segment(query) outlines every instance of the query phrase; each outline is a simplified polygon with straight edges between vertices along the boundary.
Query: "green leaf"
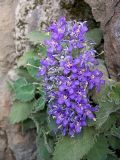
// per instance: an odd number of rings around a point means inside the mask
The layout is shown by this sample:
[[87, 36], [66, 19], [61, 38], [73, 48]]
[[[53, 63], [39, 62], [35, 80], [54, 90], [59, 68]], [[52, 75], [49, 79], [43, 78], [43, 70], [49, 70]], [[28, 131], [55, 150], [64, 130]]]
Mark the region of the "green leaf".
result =
[[118, 93], [115, 89], [114, 90], [112, 86], [114, 86], [116, 89], [116, 87], [120, 89], [120, 85], [118, 85], [118, 83], [113, 84], [115, 85], [111, 84], [113, 85], [107, 85], [103, 87], [100, 93], [96, 95], [96, 101], [98, 102], [99, 106], [100, 107], [99, 112], [96, 113], [97, 121], [96, 119], [96, 124], [97, 128], [100, 128], [107, 120], [110, 115], [120, 109], [120, 100], [119, 102], [120, 95], [118, 95]]
[[45, 46], [40, 46], [39, 49], [39, 54], [40, 58], [45, 58], [46, 54], [46, 50]]
[[113, 126], [111, 129], [111, 135], [112, 135], [120, 139], [120, 125], [119, 127]]
[[118, 105], [120, 105], [120, 82], [117, 82], [116, 84], [112, 86], [112, 91], [109, 95], [115, 100], [115, 104]]
[[50, 160], [50, 153], [48, 151], [46, 146], [44, 142], [44, 138], [42, 137], [40, 137], [42, 136], [38, 134], [37, 139], [36, 137], [37, 151], [37, 160]]
[[40, 65], [40, 60], [35, 60], [31, 58], [31, 59], [28, 60], [27, 69], [28, 71], [32, 78], [33, 77], [34, 79], [38, 79], [37, 78], [38, 69]]
[[103, 125], [101, 126], [100, 130], [103, 132], [107, 132], [108, 131], [109, 132], [111, 128], [116, 122], [119, 118], [119, 115], [115, 114], [111, 114]]
[[27, 81], [24, 77], [20, 77], [22, 78], [17, 79], [14, 84], [14, 88], [16, 89], [26, 85], [28, 84]]
[[46, 122], [47, 116], [45, 112], [41, 112], [33, 114], [32, 114], [30, 118], [32, 119], [35, 124], [35, 125], [37, 129], [37, 136], [36, 140], [37, 148], [37, 159], [40, 160], [40, 159], [43, 160], [50, 160], [50, 156], [53, 148], [53, 145], [50, 145], [45, 133], [46, 131]]
[[26, 52], [18, 59], [17, 64], [18, 67], [23, 66], [25, 67], [28, 61], [28, 60], [32, 58], [32, 59], [36, 59], [38, 57], [33, 51], [30, 51]]
[[17, 123], [21, 122], [27, 119], [32, 111], [33, 107], [32, 103], [24, 103], [17, 101], [16, 100], [13, 104], [12, 109], [11, 107], [10, 118], [10, 122], [14, 124]]
[[102, 79], [106, 80], [105, 81], [106, 84], [110, 79], [109, 78], [109, 77], [107, 69], [105, 65], [105, 62], [103, 60], [99, 59], [97, 59], [99, 63], [98, 65], [93, 68], [100, 70], [103, 74]]
[[32, 83], [36, 80], [32, 77], [31, 77], [26, 68], [22, 67], [21, 67], [16, 69], [16, 73], [22, 78], [24, 78], [28, 81], [26, 82]]
[[14, 82], [10, 80], [7, 81], [7, 86], [9, 90], [13, 95], [14, 93]]
[[49, 34], [47, 33], [37, 31], [33, 31], [33, 32], [28, 33], [28, 35], [26, 36], [29, 40], [30, 41], [34, 43], [35, 44], [37, 44], [42, 43], [42, 45], [44, 41], [50, 38]]
[[[76, 136], [73, 138], [67, 137], [69, 136], [63, 137], [57, 142], [57, 143], [55, 148], [53, 160], [79, 160], [85, 155], [86, 155], [91, 148], [94, 144], [94, 130], [89, 128], [85, 128], [87, 129], [84, 129], [83, 133], [79, 134], [81, 135]], [[64, 155], [63, 157], [63, 153], [65, 153]]]
[[54, 119], [50, 117], [48, 117], [48, 126], [50, 130], [50, 132], [54, 133], [55, 135], [57, 133], [58, 129], [58, 128], [57, 124], [56, 124]]
[[22, 132], [24, 133], [30, 130], [30, 129], [34, 129], [35, 127], [35, 123], [30, 119], [26, 119], [28, 120], [23, 121], [22, 125], [21, 123], [22, 127]]
[[45, 103], [46, 101], [44, 96], [42, 96], [37, 100], [35, 102], [35, 112], [37, 112], [44, 109], [45, 105]]
[[107, 158], [106, 160], [119, 160], [115, 154], [111, 154], [113, 155], [109, 154], [108, 153]]
[[32, 119], [35, 124], [37, 129], [37, 132], [38, 134], [41, 128], [40, 126], [45, 126], [47, 119], [47, 114], [44, 112], [37, 112], [39, 113], [32, 114], [30, 118]]
[[108, 148], [108, 146], [106, 138], [104, 136], [100, 136], [100, 138], [99, 136], [96, 142], [87, 155], [87, 160], [106, 160], [108, 151], [109, 151]]
[[86, 33], [86, 38], [89, 40], [91, 40], [95, 42], [97, 46], [100, 44], [103, 36], [102, 31], [101, 32], [100, 28], [95, 28], [91, 30]]
[[30, 84], [27, 84], [27, 85], [16, 88], [15, 91], [16, 97], [17, 99], [22, 101], [25, 102], [29, 101], [33, 99], [35, 94], [35, 89], [34, 85]]
[[43, 87], [44, 86], [38, 88], [39, 90], [40, 95], [44, 97], [46, 96], [46, 93]]
[[115, 150], [120, 148], [120, 139], [117, 138], [113, 136], [109, 136], [108, 139], [109, 146], [113, 148], [111, 149], [114, 149]]

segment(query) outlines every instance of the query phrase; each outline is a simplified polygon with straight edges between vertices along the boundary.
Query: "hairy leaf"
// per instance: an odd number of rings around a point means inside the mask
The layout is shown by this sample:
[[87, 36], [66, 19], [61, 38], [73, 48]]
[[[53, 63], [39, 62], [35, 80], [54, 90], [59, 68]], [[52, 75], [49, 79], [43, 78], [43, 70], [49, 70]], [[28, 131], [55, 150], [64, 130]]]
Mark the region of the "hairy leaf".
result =
[[[91, 148], [94, 144], [94, 130], [90, 128], [85, 128], [87, 129], [84, 129], [83, 133], [79, 134], [81, 135], [76, 136], [73, 138], [67, 137], [69, 136], [63, 137], [57, 142], [57, 143], [55, 148], [53, 160], [79, 160], [85, 155], [86, 155]], [[65, 153], [64, 155], [63, 157], [63, 153]]]
[[105, 62], [102, 60], [97, 58], [97, 59], [99, 63], [96, 67], [95, 65], [94, 68], [100, 70], [103, 74], [102, 79], [106, 80], [105, 81], [105, 83], [109, 82], [111, 80], [107, 77], [109, 77], [107, 69], [105, 65]]
[[108, 139], [109, 146], [113, 147], [111, 148], [115, 150], [117, 149], [120, 149], [120, 139], [117, 138], [113, 136], [109, 136]]
[[120, 96], [116, 90], [115, 89], [114, 90], [112, 86], [117, 89], [118, 87], [120, 90], [120, 83], [118, 86], [118, 83], [115, 83], [113, 86], [113, 83], [111, 87], [111, 85], [107, 85], [102, 88], [101, 92], [97, 95], [96, 94], [98, 105], [99, 103], [100, 110], [99, 108], [99, 112], [96, 113], [97, 120], [96, 123], [97, 128], [100, 128], [107, 120], [110, 115], [120, 109], [120, 100], [119, 102]]
[[40, 61], [38, 59], [36, 60], [31, 58], [31, 59], [28, 60], [27, 69], [29, 73], [31, 76], [32, 77], [36, 80], [37, 80], [37, 77], [38, 69], [40, 65]]
[[45, 46], [40, 46], [39, 49], [39, 53], [38, 53], [40, 57], [40, 58], [44, 58], [46, 55], [46, 50]]
[[22, 125], [22, 132], [24, 133], [30, 130], [30, 129], [34, 129], [35, 127], [35, 126], [34, 122], [30, 119], [26, 119], [21, 125]]
[[115, 114], [113, 114], [109, 116], [105, 123], [101, 126], [100, 130], [103, 132], [107, 132], [108, 131], [109, 132], [111, 128], [116, 122], [119, 118], [119, 115]]
[[95, 28], [91, 30], [86, 33], [86, 37], [87, 39], [95, 42], [97, 46], [98, 45], [99, 45], [102, 39], [102, 30], [101, 32], [100, 28]]
[[19, 87], [15, 89], [16, 98], [21, 101], [26, 102], [32, 100], [34, 97], [35, 92], [35, 88], [34, 85], [30, 84], [27, 84], [27, 85]]
[[45, 33], [37, 31], [33, 31], [33, 32], [28, 33], [27, 38], [32, 42], [35, 44], [39, 44], [39, 43], [43, 44], [44, 41], [48, 39], [50, 38], [48, 37], [50, 37], [48, 33]]
[[20, 77], [22, 78], [17, 79], [14, 84], [14, 88], [16, 89], [26, 85], [27, 84], [28, 84], [25, 78], [24, 77]]
[[45, 112], [37, 112], [39, 113], [32, 114], [30, 118], [32, 119], [35, 124], [37, 129], [37, 133], [39, 133], [40, 129], [41, 129], [40, 126], [45, 126], [47, 120], [46, 119], [47, 116]]
[[17, 101], [16, 100], [13, 104], [12, 109], [11, 107], [10, 118], [10, 122], [14, 124], [14, 123], [18, 123], [23, 121], [27, 119], [32, 111], [33, 107], [32, 103], [24, 103]]
[[106, 160], [119, 160], [115, 154], [111, 154], [113, 155], [109, 154], [108, 153], [107, 158]]
[[35, 102], [35, 112], [37, 112], [44, 109], [45, 105], [45, 101], [46, 103], [45, 98], [46, 97], [42, 96], [37, 100]]
[[87, 155], [87, 159], [90, 160], [106, 160], [108, 151], [108, 146], [106, 138], [104, 136], [100, 136], [100, 138], [99, 136], [96, 142]]
[[36, 55], [37, 56], [33, 51], [29, 51], [27, 52], [26, 52], [22, 55], [24, 56], [21, 56], [17, 62], [17, 66], [19, 67], [23, 66], [26, 67], [26, 65], [29, 59], [34, 58], [32, 59], [36, 59]]
[[118, 127], [113, 126], [111, 129], [111, 135], [112, 135], [120, 139], [120, 126]]
[[26, 82], [33, 83], [35, 81], [33, 77], [31, 77], [26, 68], [22, 67], [16, 69], [16, 73], [22, 78], [24, 78], [28, 81]]
[[45, 127], [46, 121], [46, 113], [44, 112], [38, 112], [40, 113], [33, 114], [31, 117], [31, 118], [35, 124], [37, 129], [37, 136], [36, 140], [37, 148], [37, 160], [50, 160], [51, 153], [53, 148], [54, 147], [50, 145], [47, 139], [45, 132], [46, 132], [46, 127], [45, 129], [46, 125]]
[[40, 137], [42, 136], [38, 134], [36, 139], [37, 149], [37, 160], [50, 160], [50, 153], [48, 151], [46, 146], [44, 142], [44, 138], [42, 137]]

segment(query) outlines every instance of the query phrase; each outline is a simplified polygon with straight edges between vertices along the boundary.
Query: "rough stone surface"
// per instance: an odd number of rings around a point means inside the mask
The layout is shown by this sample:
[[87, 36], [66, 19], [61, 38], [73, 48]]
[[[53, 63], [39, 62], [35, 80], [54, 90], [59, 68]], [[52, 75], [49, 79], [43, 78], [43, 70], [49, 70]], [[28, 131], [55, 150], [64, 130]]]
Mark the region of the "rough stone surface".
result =
[[10, 159], [10, 155], [12, 158], [12, 156], [10, 152], [8, 152], [7, 140], [6, 127], [8, 114], [9, 114], [11, 100], [10, 102], [10, 93], [9, 93], [7, 88], [6, 85], [7, 76], [6, 76], [9, 69], [11, 67], [15, 57], [15, 52], [13, 35], [14, 27], [14, 14], [13, 10], [15, 10], [16, 1], [10, 0], [0, 0], [0, 160], [15, 160], [13, 159], [14, 158]]
[[7, 141], [6, 143], [7, 140], [6, 139], [5, 132], [1, 130], [0, 131], [0, 160], [3, 160], [4, 158], [4, 153], [7, 146]]
[[104, 35], [104, 42], [105, 58], [108, 69], [110, 75], [113, 79], [120, 80], [120, 0], [84, 0], [91, 6], [92, 10], [92, 11], [96, 21], [99, 22], [101, 22], [101, 27], [103, 31]]
[[20, 131], [20, 126], [10, 126], [12, 127], [7, 129], [7, 134], [9, 135], [8, 138], [8, 143], [9, 147], [14, 154], [14, 156], [16, 159], [17, 160], [36, 160], [36, 147], [35, 136], [34, 132], [30, 132], [27, 134], [23, 136], [20, 132], [19, 129]]
[[9, 124], [9, 119], [8, 119], [11, 106], [11, 96], [7, 86], [8, 74], [9, 70], [13, 67], [15, 59], [16, 59], [17, 55], [15, 51], [14, 35], [15, 25], [15, 9], [17, 5], [17, 0], [0, 0], [0, 160], [35, 160], [36, 158], [36, 152], [35, 137], [33, 133], [29, 133], [25, 135], [21, 135], [20, 129], [17, 126]]
[[60, 12], [62, 13], [62, 10], [60, 10], [60, 0], [41, 0], [37, 2], [36, 0], [27, 0], [29, 1], [24, 0], [20, 0], [17, 6], [16, 11], [15, 31], [16, 37], [16, 53], [19, 55], [23, 54], [24, 51], [28, 49], [29, 45], [27, 45], [26, 36], [27, 33], [31, 31], [37, 29], [35, 30], [40, 30], [44, 28], [50, 20], [52, 16], [52, 18], [54, 18], [60, 15], [61, 15]]
[[[15, 1], [11, 0], [0, 0], [0, 30], [1, 35], [0, 38], [0, 69], [1, 67], [0, 72], [6, 72], [10, 66], [14, 59], [15, 54], [12, 53], [15, 53], [14, 44], [13, 36], [14, 30], [14, 13], [13, 11], [15, 7]], [[9, 54], [8, 52], [9, 50]]]
[[90, 7], [82, 0], [81, 1], [77, 0], [32, 0], [19, 0], [16, 10], [15, 15], [16, 15], [15, 24], [15, 43], [16, 51], [17, 55], [22, 55], [29, 47], [29, 45], [26, 39], [26, 34], [31, 31], [36, 30], [44, 30], [46, 27], [50, 22], [52, 20], [56, 19], [61, 16], [66, 16], [68, 20], [69, 19], [86, 20], [91, 23], [90, 26], [94, 25], [95, 22], [94, 22]]

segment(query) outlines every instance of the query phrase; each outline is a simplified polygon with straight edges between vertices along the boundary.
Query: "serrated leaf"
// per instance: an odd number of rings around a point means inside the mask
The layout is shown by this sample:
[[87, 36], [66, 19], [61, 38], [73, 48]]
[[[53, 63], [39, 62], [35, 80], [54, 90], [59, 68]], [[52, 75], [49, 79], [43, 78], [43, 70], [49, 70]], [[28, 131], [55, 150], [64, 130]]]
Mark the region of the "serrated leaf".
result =
[[107, 158], [106, 160], [119, 160], [115, 154], [111, 154], [113, 155], [109, 154], [108, 153]]
[[8, 80], [7, 83], [8, 88], [12, 94], [13, 92], [14, 94], [14, 82], [10, 80]]
[[[90, 128], [85, 128], [87, 129], [84, 129], [83, 133], [79, 134], [81, 135], [76, 136], [73, 138], [67, 137], [69, 136], [63, 137], [57, 142], [57, 143], [55, 148], [53, 160], [79, 160], [85, 155], [86, 155], [91, 148], [94, 144], [94, 130]], [[63, 153], [65, 153], [64, 155], [63, 157]]]
[[38, 134], [37, 139], [36, 137], [37, 151], [37, 160], [50, 160], [50, 154], [47, 149], [44, 142], [44, 138], [42, 137], [40, 137], [42, 136]]
[[26, 84], [28, 85], [25, 85], [15, 89], [16, 98], [21, 101], [25, 102], [29, 101], [33, 99], [35, 94], [35, 89], [34, 85], [30, 84]]
[[113, 126], [111, 129], [111, 135], [112, 135], [120, 139], [120, 125], [119, 127]]
[[44, 41], [50, 38], [49, 34], [47, 33], [37, 31], [33, 31], [33, 32], [28, 33], [28, 35], [26, 36], [29, 40], [30, 41], [34, 43], [35, 44], [37, 44], [42, 43], [42, 45]]
[[25, 120], [21, 125], [22, 125], [22, 132], [24, 133], [30, 130], [30, 129], [34, 129], [35, 127], [35, 123], [30, 119]]
[[100, 28], [95, 28], [91, 30], [86, 33], [86, 37], [87, 39], [92, 41], [96, 43], [96, 45], [99, 45], [102, 39], [103, 35], [102, 34], [102, 30], [101, 32]]
[[116, 84], [112, 86], [112, 88], [111, 97], [115, 100], [115, 104], [118, 105], [120, 105], [120, 82], [117, 82]]
[[35, 81], [33, 77], [31, 77], [26, 68], [22, 67], [16, 69], [16, 73], [21, 77], [26, 79], [28, 81], [26, 82], [33, 83]]
[[117, 150], [115, 149], [120, 149], [120, 139], [117, 138], [113, 136], [109, 136], [108, 139], [109, 146], [113, 148], [111, 149]]
[[[96, 112], [96, 118], [97, 116], [96, 124], [97, 128], [100, 128], [107, 120], [110, 115], [120, 109], [120, 105], [118, 102], [117, 104], [120, 94], [118, 97], [118, 93], [114, 90], [112, 88], [110, 85], [107, 85], [103, 87], [100, 93], [96, 95], [97, 99], [97, 101], [99, 105], [100, 108], [98, 112]], [[117, 87], [118, 89], [118, 83], [114, 83], [114, 87]], [[113, 87], [113, 84], [112, 85]]]
[[45, 103], [46, 101], [44, 96], [42, 96], [37, 100], [35, 102], [35, 112], [37, 112], [44, 109], [45, 105]]
[[29, 73], [31, 76], [32, 77], [35, 79], [37, 79], [37, 77], [38, 69], [40, 65], [40, 61], [39, 60], [35, 60], [31, 58], [31, 59], [28, 60], [27, 69]]
[[101, 126], [100, 131], [105, 132], [110, 131], [111, 127], [116, 123], [117, 119], [119, 119], [119, 115], [115, 114], [113, 114], [109, 116], [105, 123]]
[[17, 79], [14, 84], [14, 88], [16, 89], [26, 85], [27, 84], [28, 84], [26, 79], [24, 77], [20, 77], [22, 78]]
[[40, 129], [41, 129], [40, 126], [44, 126], [46, 124], [47, 118], [47, 114], [44, 112], [37, 112], [39, 113], [32, 114], [30, 118], [34, 121], [35, 124], [37, 129], [37, 133], [39, 133]]
[[18, 59], [17, 64], [18, 67], [24, 66], [25, 67], [29, 59], [32, 59], [30, 58], [36, 59], [37, 55], [32, 51], [27, 51], [29, 52], [26, 52]]
[[87, 155], [87, 160], [106, 160], [108, 151], [109, 151], [108, 148], [107, 139], [103, 136], [99, 136], [101, 137], [98, 137], [96, 142]]
[[14, 124], [17, 123], [21, 122], [27, 119], [32, 111], [33, 107], [32, 103], [24, 103], [17, 101], [16, 100], [13, 104], [12, 109], [11, 107], [10, 118], [10, 122]]
[[101, 107], [99, 111], [99, 112], [96, 113], [96, 118], [97, 116], [96, 120], [96, 124], [97, 128], [99, 128], [106, 122], [110, 115], [112, 113], [117, 112], [115, 111], [119, 110], [120, 107], [115, 105], [114, 102], [108, 103], [110, 102], [107, 102], [103, 103], [99, 103], [100, 107]]
[[45, 112], [39, 112], [34, 114], [33, 115], [32, 113], [31, 118], [35, 124], [35, 125], [37, 129], [37, 135], [36, 139], [37, 149], [37, 160], [50, 160], [51, 153], [53, 146], [49, 145], [49, 143], [45, 134], [46, 131], [45, 130], [46, 124], [45, 126], [46, 122], [47, 116]]
[[46, 50], [45, 46], [40, 46], [39, 51], [40, 58], [45, 58], [46, 54]]
[[40, 85], [39, 90], [40, 95], [45, 97], [46, 93], [42, 85], [42, 87], [41, 87]]
[[107, 69], [103, 60], [99, 59], [97, 59], [99, 64], [93, 68], [97, 69], [103, 73], [102, 79], [106, 80], [105, 81], [106, 84], [110, 79], [109, 78], [109, 77]]

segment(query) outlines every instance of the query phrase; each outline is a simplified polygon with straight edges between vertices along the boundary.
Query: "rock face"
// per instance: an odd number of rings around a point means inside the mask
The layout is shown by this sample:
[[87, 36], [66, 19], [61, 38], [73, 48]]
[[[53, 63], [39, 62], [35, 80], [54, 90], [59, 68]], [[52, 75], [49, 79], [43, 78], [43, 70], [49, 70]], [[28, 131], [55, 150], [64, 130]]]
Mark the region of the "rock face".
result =
[[81, 1], [77, 0], [33, 0], [19, 0], [15, 13], [15, 40], [16, 54], [19, 55], [20, 55], [29, 48], [29, 45], [28, 45], [25, 37], [27, 33], [33, 30], [42, 30], [46, 28], [46, 27], [50, 22], [50, 21], [58, 18], [61, 16], [66, 16], [67, 19], [76, 19], [86, 20], [92, 24], [89, 25], [94, 25], [94, 22], [90, 7], [82, 0]]
[[6, 121], [6, 117], [8, 117], [10, 106], [10, 94], [7, 90], [6, 85], [6, 75], [10, 67], [11, 67], [15, 57], [15, 50], [13, 37], [14, 25], [14, 14], [13, 10], [15, 9], [16, 1], [10, 0], [0, 0], [0, 40], [0, 160], [14, 160], [14, 157], [11, 150], [8, 147], [8, 143], [6, 130], [6, 126], [7, 122]]
[[108, 69], [110, 75], [113, 79], [120, 80], [120, 0], [93, 0], [84, 0], [91, 6], [94, 17], [97, 22], [101, 22], [101, 27], [103, 31], [104, 35], [104, 42], [105, 58]]
[[[15, 54], [14, 43], [13, 37], [14, 29], [14, 14], [13, 10], [15, 10], [15, 8], [16, 2], [12, 0], [0, 0], [0, 30], [1, 35], [0, 38], [0, 68], [2, 67], [2, 69], [0, 69], [0, 73], [1, 72], [6, 72], [11, 65], [12, 61], [13, 62]], [[8, 52], [9, 50], [9, 54]]]
[[[16, 52], [16, 48], [17, 44], [16, 45], [17, 38], [15, 32], [16, 26], [17, 18], [18, 18], [20, 22], [20, 18], [15, 16], [19, 16], [17, 15], [19, 14], [16, 15], [17, 9], [20, 4], [20, 1], [14, 0], [0, 0], [0, 52], [0, 160], [36, 160], [36, 150], [35, 137], [35, 133], [33, 132], [27, 133], [26, 135], [22, 135], [20, 131], [20, 126], [15, 125], [11, 125], [9, 122], [9, 114], [12, 102], [10, 93], [8, 89], [7, 82], [9, 73], [12, 69], [15, 63], [15, 60], [21, 53]], [[26, 15], [23, 11], [23, 20], [26, 16]], [[20, 29], [16, 31], [16, 33], [19, 33]], [[23, 5], [25, 2], [29, 2], [27, 1], [23, 1]], [[24, 11], [24, 6], [21, 6], [22, 8]], [[19, 25], [19, 29], [23, 26]], [[34, 22], [31, 23], [34, 24]], [[33, 9], [32, 7], [31, 10]], [[31, 27], [32, 29], [32, 24]]]

